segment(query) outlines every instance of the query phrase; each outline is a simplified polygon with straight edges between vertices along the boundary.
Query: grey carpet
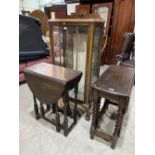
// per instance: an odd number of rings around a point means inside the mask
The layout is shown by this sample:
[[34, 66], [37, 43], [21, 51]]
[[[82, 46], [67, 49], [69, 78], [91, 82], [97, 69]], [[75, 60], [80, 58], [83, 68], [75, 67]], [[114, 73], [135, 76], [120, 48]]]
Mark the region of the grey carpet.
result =
[[[108, 155], [134, 155], [135, 149], [135, 123], [134, 118], [135, 114], [134, 109], [134, 102], [135, 88], [132, 90], [130, 102], [127, 114], [125, 115], [124, 120], [122, 127], [122, 132], [115, 149], [114, 150], [110, 148], [110, 143], [99, 138], [95, 137], [92, 141], [89, 134], [90, 126], [91, 121], [86, 121], [83, 115], [79, 120], [78, 123], [68, 136], [67, 138], [63, 136], [63, 132], [57, 133], [54, 126], [44, 120], [40, 119], [41, 120], [35, 120], [34, 116], [33, 107], [33, 103], [32, 94], [28, 88], [27, 84], [19, 85], [19, 92], [20, 90], [19, 97], [19, 142], [20, 155], [99, 155], [103, 154]], [[101, 127], [108, 132], [112, 132], [114, 123], [113, 121], [110, 121], [109, 117], [113, 110], [115, 110], [115, 107], [111, 106], [106, 114], [102, 119]]]

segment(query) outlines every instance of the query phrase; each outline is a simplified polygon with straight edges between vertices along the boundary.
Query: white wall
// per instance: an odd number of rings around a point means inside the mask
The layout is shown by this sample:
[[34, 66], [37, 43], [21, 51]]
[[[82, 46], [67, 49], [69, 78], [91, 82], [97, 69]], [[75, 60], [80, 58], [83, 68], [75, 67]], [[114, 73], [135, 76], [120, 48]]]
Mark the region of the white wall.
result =
[[64, 0], [39, 0], [39, 4], [41, 5], [45, 5], [49, 3], [50, 4], [60, 3], [64, 3]]
[[43, 10], [44, 6], [44, 5], [49, 4], [55, 4], [64, 3], [64, 0], [19, 0], [19, 9], [20, 13], [22, 9], [23, 11], [23, 9], [27, 11], [32, 11], [36, 9], [40, 9]]
[[[64, 3], [64, 0], [19, 0], [19, 10], [21, 14], [21, 10], [32, 11], [38, 9], [42, 10], [43, 12], [44, 10], [44, 6], [50, 4], [48, 5], [56, 4], [60, 4]], [[70, 15], [71, 13], [75, 13], [75, 6], [79, 4], [80, 3], [70, 3], [72, 4], [67, 4], [67, 14]]]
[[67, 15], [72, 15], [70, 14], [75, 13], [76, 9], [75, 11], [76, 8], [76, 5], [79, 5], [79, 3], [70, 3], [72, 4], [67, 4]]
[[20, 9], [18, 10], [23, 10], [23, 9], [27, 11], [32, 11], [36, 9], [39, 9], [39, 0], [20, 0], [19, 3], [19, 5]]

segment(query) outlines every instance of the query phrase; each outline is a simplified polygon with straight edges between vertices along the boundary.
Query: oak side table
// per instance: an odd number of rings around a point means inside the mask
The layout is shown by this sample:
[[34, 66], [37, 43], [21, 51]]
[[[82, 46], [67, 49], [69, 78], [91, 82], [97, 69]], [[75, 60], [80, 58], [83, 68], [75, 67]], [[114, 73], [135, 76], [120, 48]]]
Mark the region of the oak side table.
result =
[[[116, 143], [120, 135], [121, 128], [125, 112], [127, 111], [130, 95], [134, 81], [134, 77], [135, 73], [133, 68], [130, 68], [121, 66], [111, 65], [96, 81], [92, 86], [93, 92], [93, 111], [92, 122], [90, 132], [90, 138], [93, 139], [95, 135], [108, 141], [112, 143], [111, 148], [115, 148]], [[99, 125], [99, 121], [102, 115], [105, 114], [109, 104], [112, 104], [117, 106], [118, 108], [117, 112], [116, 117], [115, 116], [116, 122], [115, 127], [113, 135], [108, 135], [98, 129]], [[104, 104], [102, 108], [100, 106], [100, 102], [101, 98], [105, 98], [105, 100]]]
[[[78, 84], [81, 78], [82, 74], [82, 72], [55, 65], [46, 63], [41, 63], [32, 66], [25, 69], [25, 74], [26, 80], [31, 91], [32, 91], [34, 99], [34, 110], [36, 119], [42, 118], [50, 122], [55, 125], [56, 125], [56, 131], [59, 132], [61, 128], [62, 129], [64, 130], [64, 135], [67, 136], [68, 134], [75, 125], [77, 122], [77, 102]], [[73, 123], [68, 128], [68, 122], [67, 113], [69, 105], [69, 91], [74, 88], [75, 96], [75, 103], [74, 110]], [[63, 124], [60, 124], [60, 117], [58, 107], [58, 101], [61, 97], [63, 98], [64, 106], [63, 111], [64, 109], [64, 120]], [[46, 112], [52, 108], [55, 107], [55, 120], [51, 120], [49, 119], [45, 116]], [[40, 100], [40, 104], [38, 104], [36, 99]], [[43, 104], [47, 106], [48, 107], [43, 106]]]

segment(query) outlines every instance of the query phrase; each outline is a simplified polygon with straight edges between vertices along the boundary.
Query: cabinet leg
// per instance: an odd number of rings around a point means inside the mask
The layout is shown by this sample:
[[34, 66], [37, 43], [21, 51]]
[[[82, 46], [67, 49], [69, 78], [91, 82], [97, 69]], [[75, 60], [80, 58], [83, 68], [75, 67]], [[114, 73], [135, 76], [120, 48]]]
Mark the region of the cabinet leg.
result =
[[87, 112], [86, 113], [85, 118], [88, 122], [90, 119], [90, 117], [93, 110], [93, 105], [90, 101], [89, 106]]

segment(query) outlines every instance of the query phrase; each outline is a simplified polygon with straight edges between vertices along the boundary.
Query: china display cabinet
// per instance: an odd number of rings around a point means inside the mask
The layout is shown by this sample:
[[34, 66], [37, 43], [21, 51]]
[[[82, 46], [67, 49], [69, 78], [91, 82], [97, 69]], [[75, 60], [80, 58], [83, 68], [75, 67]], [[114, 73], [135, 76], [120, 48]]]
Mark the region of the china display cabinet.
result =
[[[81, 17], [75, 16], [77, 17], [69, 17], [65, 19], [57, 19], [53, 20], [53, 19], [49, 20], [50, 30], [50, 39], [51, 49], [50, 54], [52, 63], [55, 64], [77, 70], [82, 71], [83, 73], [81, 80], [79, 84], [78, 95], [78, 100], [84, 102], [82, 103], [86, 106], [83, 107], [88, 107], [90, 99], [91, 93], [90, 86], [92, 82], [98, 78], [100, 69], [100, 53], [102, 41], [102, 38], [104, 30], [103, 31], [104, 22], [99, 15], [88, 15], [90, 16]], [[74, 92], [70, 92], [70, 97], [74, 96]]]

